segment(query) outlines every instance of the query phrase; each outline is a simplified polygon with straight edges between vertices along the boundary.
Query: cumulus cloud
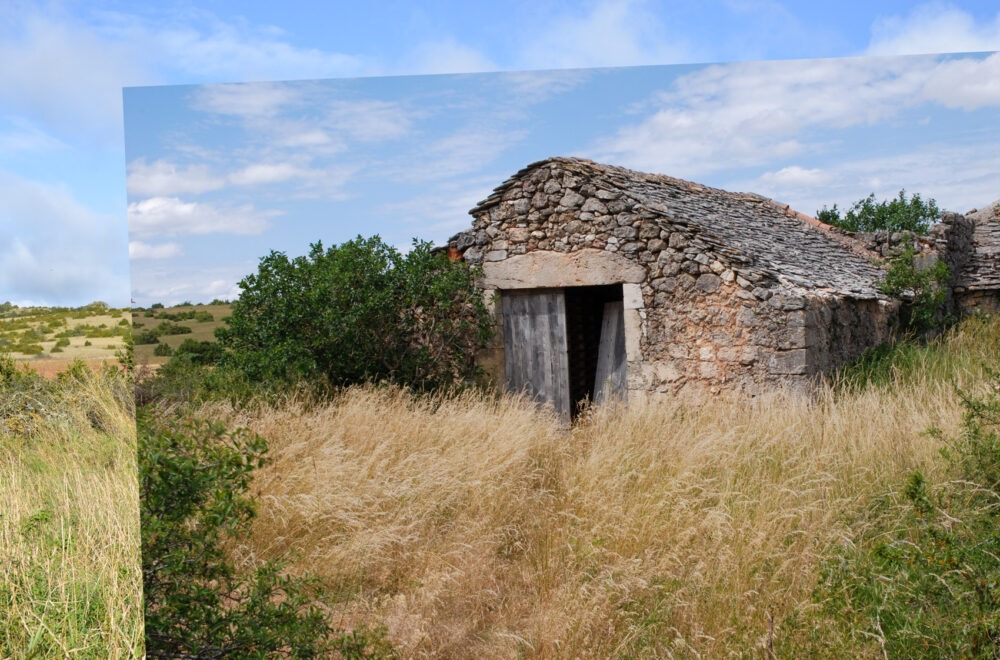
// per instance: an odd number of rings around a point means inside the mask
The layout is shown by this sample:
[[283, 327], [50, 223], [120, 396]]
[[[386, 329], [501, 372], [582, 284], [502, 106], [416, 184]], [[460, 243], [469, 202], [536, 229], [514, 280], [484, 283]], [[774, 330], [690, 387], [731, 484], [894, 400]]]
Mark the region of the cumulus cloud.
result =
[[929, 2], [917, 6], [906, 17], [893, 16], [880, 18], [873, 24], [871, 40], [867, 52], [873, 55], [896, 55], [947, 52], [1000, 51], [1000, 10], [987, 21], [979, 21], [973, 15], [951, 4], [940, 2]]
[[997, 55], [985, 59], [941, 60], [931, 57], [834, 59], [828, 60], [738, 63], [708, 67], [677, 79], [670, 89], [653, 97], [637, 111], [641, 119], [596, 142], [588, 151], [595, 159], [622, 163], [636, 168], [694, 177], [732, 167], [786, 163], [826, 149], [837, 130], [876, 124], [898, 116], [903, 111], [928, 101], [945, 105], [1000, 105], [1000, 97], [985, 80], [996, 80]]
[[153, 197], [128, 204], [129, 231], [136, 237], [155, 237], [214, 234], [257, 235], [269, 228], [268, 218], [274, 217], [277, 213], [257, 210], [251, 203], [233, 207], [219, 207], [204, 202], [187, 202], [175, 197]]
[[180, 245], [176, 243], [170, 243], [152, 244], [139, 241], [129, 241], [129, 257], [134, 260], [143, 259], [165, 259], [180, 256], [182, 252]]
[[149, 163], [143, 158], [139, 158], [129, 163], [127, 170], [127, 188], [129, 195], [146, 197], [182, 194], [198, 194], [219, 189], [225, 185], [225, 179], [213, 173], [207, 165], [197, 164], [179, 166], [161, 159]]

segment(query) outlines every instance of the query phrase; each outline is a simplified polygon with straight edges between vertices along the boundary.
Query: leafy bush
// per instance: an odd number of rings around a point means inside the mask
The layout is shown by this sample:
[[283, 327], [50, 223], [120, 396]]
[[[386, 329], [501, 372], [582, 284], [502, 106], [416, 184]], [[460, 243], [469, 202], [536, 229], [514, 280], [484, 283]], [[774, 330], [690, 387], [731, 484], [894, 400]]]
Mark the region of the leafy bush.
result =
[[817, 599], [844, 629], [837, 636], [861, 642], [874, 639], [884, 657], [953, 657], [1000, 658], [1000, 428], [1000, 380], [996, 381], [993, 395], [982, 399], [966, 398], [966, 416], [962, 436], [954, 441], [946, 455], [952, 467], [953, 479], [934, 486], [919, 472], [913, 473], [903, 489], [903, 501], [898, 507], [884, 501], [873, 509], [871, 521], [864, 524], [861, 538], [828, 561]]
[[944, 325], [948, 320], [942, 311], [948, 292], [949, 269], [944, 262], [936, 259], [928, 264], [919, 264], [918, 255], [912, 247], [908, 247], [889, 260], [889, 266], [885, 277], [878, 284], [880, 290], [887, 295], [901, 298], [906, 302], [904, 322], [907, 327], [917, 332], [924, 332]]
[[169, 335], [190, 334], [193, 330], [189, 327], [165, 320], [156, 326], [155, 331], [159, 336]]
[[278, 654], [299, 657], [331, 656], [334, 651], [350, 652], [356, 657], [391, 652], [378, 634], [341, 634], [330, 626], [320, 606], [321, 585], [314, 580], [283, 576], [279, 564], [266, 562], [251, 570], [239, 570], [226, 551], [226, 544], [244, 534], [257, 509], [247, 494], [254, 470], [264, 465], [267, 447], [265, 440], [244, 430], [228, 431], [217, 423], [192, 419], [174, 420], [140, 412], [137, 418], [141, 519], [143, 586], [145, 602], [146, 653], [150, 657], [271, 657]]
[[878, 231], [911, 231], [917, 234], [926, 234], [930, 227], [940, 216], [940, 212], [933, 198], [924, 203], [919, 194], [915, 194], [908, 200], [906, 196], [905, 190], [901, 190], [896, 198], [889, 201], [876, 202], [875, 194], [871, 194], [866, 198], [855, 202], [845, 216], [842, 217], [835, 203], [831, 209], [824, 208], [815, 215], [819, 221], [851, 231], [873, 232]]
[[169, 344], [158, 343], [155, 348], [153, 352], [154, 356], [171, 356], [174, 352], [174, 351]]
[[135, 345], [143, 345], [159, 343], [159, 334], [154, 330], [144, 330], [135, 334], [133, 340]]
[[214, 316], [209, 312], [204, 310], [194, 312], [193, 319], [197, 322], [214, 322]]
[[452, 263], [443, 255], [432, 254], [430, 243], [416, 241], [405, 256], [376, 237], [358, 239], [324, 250], [321, 243], [312, 244], [309, 254], [291, 259], [276, 251], [261, 259], [257, 272], [240, 281], [242, 293], [235, 303], [227, 326], [216, 333], [226, 351], [226, 361], [243, 371], [251, 380], [324, 381], [337, 385], [384, 380], [423, 389], [459, 384], [475, 374], [474, 352], [488, 339], [492, 327], [480, 293], [474, 285], [474, 272], [462, 263]]
[[218, 342], [200, 341], [192, 339], [185, 339], [178, 347], [175, 352], [176, 359], [187, 359], [192, 363], [198, 365], [216, 365], [221, 361], [224, 355], [224, 349]]

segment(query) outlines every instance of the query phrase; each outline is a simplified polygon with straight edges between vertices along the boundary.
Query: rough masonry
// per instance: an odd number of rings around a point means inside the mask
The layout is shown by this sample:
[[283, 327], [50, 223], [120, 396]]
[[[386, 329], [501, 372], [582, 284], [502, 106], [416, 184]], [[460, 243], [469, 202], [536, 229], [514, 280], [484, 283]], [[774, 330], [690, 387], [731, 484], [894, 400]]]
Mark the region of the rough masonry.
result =
[[[482, 285], [496, 306], [499, 328], [504, 328], [502, 299], [554, 291], [566, 296], [569, 349], [570, 366], [604, 345], [585, 329], [598, 327], [586, 300], [594, 296], [623, 308], [625, 375], [624, 398], [733, 388], [753, 393], [778, 386], [806, 389], [819, 377], [889, 338], [895, 328], [899, 303], [878, 292], [880, 252], [909, 239], [925, 252], [955, 262], [957, 290], [972, 307], [982, 307], [1000, 288], [998, 206], [991, 207], [993, 221], [948, 216], [936, 233], [920, 241], [911, 236], [853, 236], [759, 195], [725, 191], [662, 175], [643, 173], [577, 158], [553, 158], [524, 167], [472, 210], [473, 227], [449, 240], [449, 251], [484, 269]], [[505, 351], [509, 380], [511, 339], [501, 333], [484, 362], [499, 381], [504, 378]], [[508, 332], [528, 332], [542, 320], [507, 320]], [[529, 370], [548, 369], [545, 353], [527, 357]], [[977, 240], [992, 247], [969, 248]]]

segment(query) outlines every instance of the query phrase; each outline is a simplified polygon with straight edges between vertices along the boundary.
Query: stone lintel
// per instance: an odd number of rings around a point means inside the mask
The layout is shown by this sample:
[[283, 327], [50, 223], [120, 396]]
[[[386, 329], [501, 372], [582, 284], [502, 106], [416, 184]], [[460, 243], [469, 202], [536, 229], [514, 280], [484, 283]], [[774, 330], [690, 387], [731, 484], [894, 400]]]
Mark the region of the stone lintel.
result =
[[585, 249], [565, 254], [538, 250], [520, 255], [510, 256], [500, 261], [489, 261], [483, 264], [484, 277], [481, 283], [482, 287], [504, 290], [606, 285], [626, 283], [637, 284], [645, 281], [646, 271], [643, 266], [628, 258], [602, 250]]

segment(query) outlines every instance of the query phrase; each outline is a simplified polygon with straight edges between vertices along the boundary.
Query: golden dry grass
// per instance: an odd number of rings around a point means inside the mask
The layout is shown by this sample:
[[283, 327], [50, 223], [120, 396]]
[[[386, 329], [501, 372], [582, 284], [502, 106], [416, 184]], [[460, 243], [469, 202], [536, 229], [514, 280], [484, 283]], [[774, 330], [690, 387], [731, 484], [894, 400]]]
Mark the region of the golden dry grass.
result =
[[822, 553], [848, 538], [850, 518], [875, 495], [894, 487], [914, 467], [933, 474], [940, 441], [923, 432], [931, 426], [953, 431], [961, 421], [961, 406], [950, 383], [918, 378], [909, 384], [836, 396], [830, 389], [811, 399], [780, 394], [758, 399], [716, 398], [697, 405], [665, 403], [594, 412], [569, 432], [518, 398], [467, 394], [455, 397], [415, 397], [396, 389], [356, 388], [318, 407], [293, 402], [241, 412], [216, 403], [202, 411], [235, 426], [247, 426], [270, 440], [273, 460], [254, 481], [262, 512], [242, 553], [259, 558], [285, 558], [296, 572], [311, 572], [326, 580], [340, 601], [332, 615], [340, 625], [386, 625], [389, 638], [405, 657], [705, 657], [760, 652], [789, 616], [808, 609]]
[[27, 436], [0, 427], [0, 657], [139, 657], [142, 652], [142, 618], [140, 553], [134, 416], [124, 395], [130, 391], [122, 378], [98, 374], [64, 384], [60, 396], [43, 414], [37, 433]]

